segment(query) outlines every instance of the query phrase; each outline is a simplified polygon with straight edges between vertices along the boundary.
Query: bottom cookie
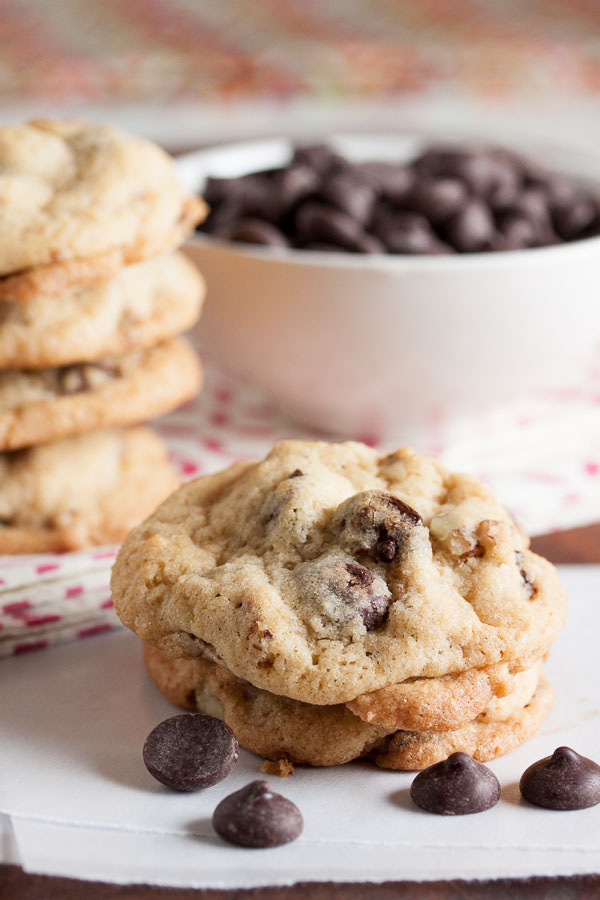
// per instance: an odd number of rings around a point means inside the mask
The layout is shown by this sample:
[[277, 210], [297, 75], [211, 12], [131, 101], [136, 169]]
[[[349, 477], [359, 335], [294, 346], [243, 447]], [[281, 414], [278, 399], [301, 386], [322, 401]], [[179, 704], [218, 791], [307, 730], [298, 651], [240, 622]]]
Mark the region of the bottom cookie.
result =
[[488, 760], [508, 752], [530, 737], [541, 724], [552, 701], [552, 691], [542, 678], [530, 702], [503, 721], [474, 721], [459, 729], [441, 733], [401, 731], [364, 722], [345, 705], [316, 706], [269, 693], [237, 678], [225, 668], [204, 658], [174, 659], [158, 649], [144, 644], [144, 659], [147, 670], [158, 689], [174, 704], [222, 718], [232, 729], [241, 745], [252, 752], [272, 760], [286, 758], [293, 762], [321, 766], [335, 765], [366, 757], [384, 768], [408, 770], [420, 769], [447, 757], [452, 751], [461, 750], [481, 760]]
[[504, 721], [475, 721], [455, 731], [439, 733], [399, 731], [390, 736], [370, 752], [369, 756], [379, 767], [397, 770], [419, 770], [445, 759], [452, 753], [459, 751], [467, 753], [483, 763], [512, 751], [532, 736], [541, 726], [553, 701], [553, 690], [544, 678], [540, 678], [537, 690], [527, 705], [516, 711]]
[[150, 514], [159, 503], [178, 487], [179, 481], [169, 462], [167, 449], [160, 437], [150, 430], [143, 428], [100, 430], [23, 450], [0, 453], [0, 553], [60, 552], [119, 542], [131, 528]]

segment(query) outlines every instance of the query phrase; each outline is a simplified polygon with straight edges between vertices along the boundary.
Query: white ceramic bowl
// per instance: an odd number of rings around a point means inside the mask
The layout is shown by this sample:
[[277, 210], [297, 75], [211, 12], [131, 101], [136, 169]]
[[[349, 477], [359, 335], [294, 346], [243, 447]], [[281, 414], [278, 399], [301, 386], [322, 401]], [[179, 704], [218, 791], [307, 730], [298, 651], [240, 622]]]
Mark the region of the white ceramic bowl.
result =
[[[523, 392], [581, 385], [600, 345], [600, 237], [553, 247], [509, 252], [439, 256], [368, 256], [275, 249], [221, 242], [196, 234], [185, 248], [207, 278], [208, 295], [199, 335], [212, 357], [261, 388], [299, 421], [341, 436], [382, 436], [411, 432], [443, 413], [460, 420]], [[190, 190], [201, 192], [206, 175], [233, 176], [286, 163], [290, 145], [282, 139], [234, 145], [187, 154], [178, 161], [180, 175]], [[331, 138], [332, 145], [353, 159], [401, 159], [416, 155], [423, 142], [418, 137], [385, 136]], [[523, 148], [546, 165], [600, 186], [600, 157], [532, 146]]]

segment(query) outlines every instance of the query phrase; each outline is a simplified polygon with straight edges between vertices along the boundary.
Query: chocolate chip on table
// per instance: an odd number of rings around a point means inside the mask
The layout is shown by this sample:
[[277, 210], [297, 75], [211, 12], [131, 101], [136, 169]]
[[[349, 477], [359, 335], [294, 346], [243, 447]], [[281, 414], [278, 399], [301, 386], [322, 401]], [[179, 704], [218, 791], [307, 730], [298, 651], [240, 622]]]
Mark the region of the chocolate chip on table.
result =
[[493, 807], [500, 799], [500, 784], [491, 770], [465, 753], [455, 752], [445, 760], [430, 766], [419, 773], [413, 781], [410, 790], [411, 798], [416, 805], [429, 812], [441, 815], [463, 815], [481, 812]]
[[552, 755], [538, 761], [529, 767], [522, 776], [520, 782], [520, 791], [525, 800], [534, 805], [554, 810], [573, 810], [591, 807], [600, 803], [600, 766], [590, 759], [580, 755], [570, 748], [563, 746], [556, 749]]
[[159, 782], [175, 790], [186, 792], [196, 791], [218, 783], [230, 774], [238, 758], [238, 742], [232, 730], [220, 720], [211, 716], [196, 714], [183, 714], [166, 719], [150, 732], [143, 747], [143, 758], [147, 769]]
[[212, 821], [214, 829], [224, 840], [243, 847], [260, 848], [274, 847], [296, 840], [303, 830], [303, 818], [298, 808], [293, 802], [271, 790], [267, 782], [263, 780], [256, 780], [240, 790], [229, 795], [218, 804], [213, 814]]

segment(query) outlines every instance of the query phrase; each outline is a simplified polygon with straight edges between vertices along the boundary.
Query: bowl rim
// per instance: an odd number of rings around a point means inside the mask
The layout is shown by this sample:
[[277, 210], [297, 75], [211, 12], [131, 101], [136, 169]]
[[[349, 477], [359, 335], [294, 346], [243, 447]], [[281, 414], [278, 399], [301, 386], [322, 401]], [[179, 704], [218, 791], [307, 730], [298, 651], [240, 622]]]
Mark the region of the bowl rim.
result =
[[[511, 267], [515, 265], [546, 265], [550, 263], [565, 263], [598, 254], [600, 259], [600, 235], [543, 247], [458, 254], [421, 255], [401, 254], [359, 254], [346, 251], [320, 251], [266, 246], [231, 242], [197, 231], [189, 236], [186, 243], [191, 246], [220, 252], [256, 261], [284, 263], [296, 266], [382, 270], [435, 271], [495, 267], [501, 262]], [[190, 151], [177, 157], [175, 163], [182, 179], [188, 182], [191, 171], [199, 169], [199, 176], [206, 174], [211, 158], [235, 155], [250, 151], [254, 156], [274, 150], [286, 152], [292, 145], [292, 139], [285, 137], [273, 137], [265, 139], [233, 141]], [[497, 145], [497, 141], [487, 141], [479, 135], [449, 132], [441, 139], [437, 133], [419, 132], [337, 133], [322, 136], [321, 142], [337, 143], [374, 141], [379, 142], [413, 144], [434, 142], [447, 144], [466, 140]], [[504, 142], [504, 146], [532, 154], [546, 151], [557, 152], [571, 159], [575, 156], [588, 161], [596, 160], [598, 187], [600, 191], [600, 156], [584, 149], [560, 144], [527, 139], [521, 141], [511, 138]]]

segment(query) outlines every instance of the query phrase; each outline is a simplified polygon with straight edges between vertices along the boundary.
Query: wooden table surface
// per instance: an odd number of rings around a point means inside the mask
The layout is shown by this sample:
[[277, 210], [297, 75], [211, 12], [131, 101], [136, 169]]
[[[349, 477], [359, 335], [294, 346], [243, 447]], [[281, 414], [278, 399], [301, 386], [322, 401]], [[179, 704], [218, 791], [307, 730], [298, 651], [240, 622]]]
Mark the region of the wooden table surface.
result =
[[[600, 859], [597, 875], [562, 878], [536, 878], [525, 881], [503, 880], [480, 882], [398, 882], [379, 884], [339, 884], [307, 883], [286, 887], [275, 887], [244, 890], [199, 890], [156, 888], [140, 885], [123, 886], [43, 876], [27, 875], [18, 866], [0, 866], [0, 900], [93, 900], [200, 900], [316, 900], [464, 900], [580, 900], [597, 900], [600, 896]], [[532, 543], [533, 549], [557, 563], [600, 563], [600, 524], [588, 527], [536, 538]]]

